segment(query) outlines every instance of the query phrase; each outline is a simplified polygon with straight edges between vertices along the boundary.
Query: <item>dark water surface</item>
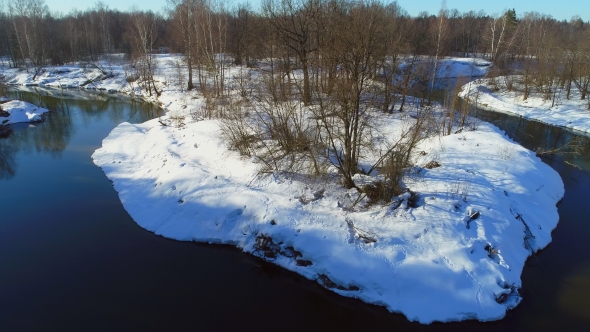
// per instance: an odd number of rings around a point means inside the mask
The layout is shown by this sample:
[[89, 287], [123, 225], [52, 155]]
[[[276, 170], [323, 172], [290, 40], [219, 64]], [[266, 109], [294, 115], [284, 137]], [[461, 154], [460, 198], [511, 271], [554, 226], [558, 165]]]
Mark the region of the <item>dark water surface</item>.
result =
[[[94, 165], [90, 156], [112, 129], [122, 121], [141, 122], [157, 116], [158, 110], [146, 104], [100, 96], [84, 95], [88, 100], [63, 99], [13, 91], [10, 97], [23, 99], [48, 108], [52, 111], [43, 124], [15, 125], [11, 137], [0, 141], [0, 331], [235, 331], [397, 330], [426, 331], [549, 331], [553, 330], [590, 331], [590, 153], [580, 156], [553, 157], [545, 160], [562, 175], [567, 192], [559, 206], [560, 222], [553, 234], [553, 242], [529, 261], [523, 273], [523, 301], [501, 321], [487, 323], [471, 322], [423, 325], [408, 322], [403, 315], [389, 313], [385, 309], [338, 296], [303, 278], [260, 261], [229, 247], [197, 244], [164, 239], [142, 229], [128, 216], [111, 184], [100, 168]], [[481, 112], [480, 117], [488, 117], [529, 148], [562, 144], [573, 137], [569, 132], [503, 115]], [[564, 163], [564, 159], [582, 169]]]

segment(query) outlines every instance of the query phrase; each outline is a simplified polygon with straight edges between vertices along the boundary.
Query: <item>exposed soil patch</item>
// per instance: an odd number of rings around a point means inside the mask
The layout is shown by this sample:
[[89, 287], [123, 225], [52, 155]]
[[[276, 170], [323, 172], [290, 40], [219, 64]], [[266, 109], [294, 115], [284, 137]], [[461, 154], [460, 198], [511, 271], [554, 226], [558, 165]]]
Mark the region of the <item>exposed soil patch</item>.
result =
[[327, 288], [332, 289], [336, 289], [346, 291], [358, 291], [360, 288], [357, 286], [353, 285], [346, 287], [339, 285], [332, 281], [329, 277], [324, 274], [319, 274], [317, 280], [321, 285]]
[[424, 168], [431, 169], [436, 168], [441, 166], [442, 165], [438, 162], [433, 160], [433, 161], [428, 162], [425, 166], [424, 164]]
[[304, 255], [299, 251], [295, 250], [294, 246], [287, 246], [283, 247], [283, 242], [275, 243], [271, 236], [265, 234], [261, 234], [257, 236], [256, 240], [254, 253], [261, 255], [267, 259], [275, 259], [280, 256], [294, 259], [296, 265], [306, 267], [313, 265], [313, 262], [310, 260], [300, 259]]

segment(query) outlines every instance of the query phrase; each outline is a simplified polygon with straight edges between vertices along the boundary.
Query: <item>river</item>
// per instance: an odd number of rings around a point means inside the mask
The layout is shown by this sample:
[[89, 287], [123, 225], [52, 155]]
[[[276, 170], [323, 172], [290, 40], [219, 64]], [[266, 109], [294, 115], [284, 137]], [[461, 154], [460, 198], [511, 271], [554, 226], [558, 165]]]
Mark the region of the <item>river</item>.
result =
[[[80, 94], [82, 98], [62, 98], [30, 92], [12, 91], [10, 97], [28, 101], [52, 110], [43, 123], [13, 125], [14, 133], [7, 139], [0, 140], [0, 331], [227, 330], [276, 330], [280, 331], [359, 330], [467, 331], [590, 330], [590, 199], [590, 148], [581, 156], [552, 156], [543, 159], [561, 174], [567, 192], [559, 206], [560, 221], [549, 246], [529, 259], [523, 273], [523, 301], [502, 320], [494, 322], [437, 323], [426, 326], [409, 322], [402, 315], [389, 313], [383, 308], [339, 296], [306, 279], [228, 247], [167, 240], [142, 229], [127, 214], [111, 184], [100, 168], [94, 165], [90, 156], [112, 129], [121, 122], [143, 122], [158, 115], [158, 109], [148, 104], [110, 96]], [[478, 111], [478, 116], [496, 123], [517, 141], [529, 148], [558, 146], [574, 137], [568, 131], [502, 114]]]

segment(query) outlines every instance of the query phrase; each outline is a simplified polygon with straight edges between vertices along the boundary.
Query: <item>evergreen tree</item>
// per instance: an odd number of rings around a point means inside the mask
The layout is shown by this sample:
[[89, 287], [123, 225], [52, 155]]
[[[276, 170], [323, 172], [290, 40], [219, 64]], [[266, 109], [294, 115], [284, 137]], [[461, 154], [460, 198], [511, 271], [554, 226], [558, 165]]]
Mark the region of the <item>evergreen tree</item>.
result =
[[516, 13], [515, 12], [515, 8], [507, 10], [504, 14], [504, 16], [507, 22], [507, 24], [509, 28], [513, 28], [516, 27], [517, 23]]

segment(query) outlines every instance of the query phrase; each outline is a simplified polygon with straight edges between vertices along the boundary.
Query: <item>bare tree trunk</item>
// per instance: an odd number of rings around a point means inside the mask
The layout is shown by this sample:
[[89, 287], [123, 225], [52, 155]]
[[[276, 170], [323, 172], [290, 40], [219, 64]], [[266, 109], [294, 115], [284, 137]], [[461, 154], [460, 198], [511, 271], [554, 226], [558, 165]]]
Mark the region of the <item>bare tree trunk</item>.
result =
[[440, 55], [443, 39], [446, 32], [445, 26], [446, 14], [446, 2], [447, 1], [443, 0], [441, 8], [439, 12], [439, 19], [437, 31], [437, 36], [436, 49], [434, 61], [434, 66], [430, 85], [430, 89], [434, 89], [434, 85], [437, 74], [439, 58], [439, 53]]

